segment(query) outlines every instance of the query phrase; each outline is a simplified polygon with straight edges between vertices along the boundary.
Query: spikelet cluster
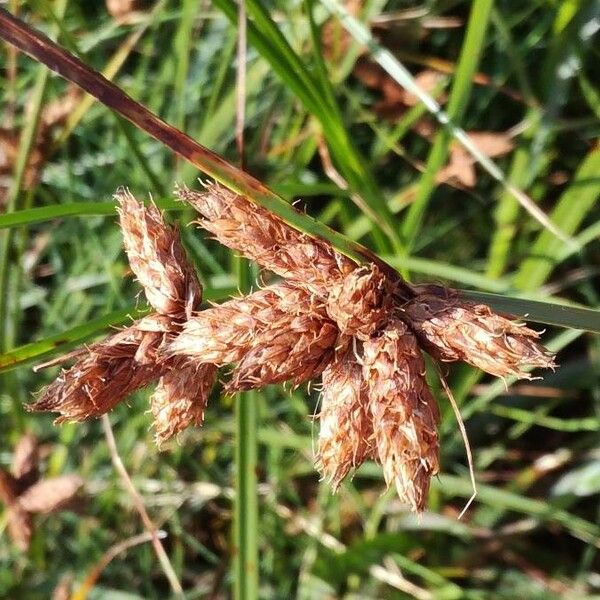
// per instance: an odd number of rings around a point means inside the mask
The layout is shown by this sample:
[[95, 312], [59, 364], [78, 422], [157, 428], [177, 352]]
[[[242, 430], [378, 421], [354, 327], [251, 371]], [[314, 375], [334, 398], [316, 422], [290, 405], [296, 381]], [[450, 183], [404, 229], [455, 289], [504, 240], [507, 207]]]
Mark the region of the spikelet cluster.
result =
[[298, 231], [273, 214], [241, 196], [214, 184], [201, 191], [178, 189], [176, 195], [196, 209], [201, 216], [197, 224], [211, 233], [216, 239], [284, 280], [242, 297], [202, 309], [200, 285], [182, 247], [176, 230], [166, 224], [158, 208], [140, 205], [128, 192], [119, 192], [120, 223], [130, 264], [155, 313], [81, 352], [77, 362], [44, 391], [33, 408], [60, 412], [60, 419], [78, 420], [103, 414], [135, 389], [158, 382], [150, 401], [159, 444], [189, 424], [200, 425], [218, 368], [225, 367], [225, 391], [232, 392], [290, 381], [295, 386], [322, 375], [322, 390], [319, 413], [320, 429], [315, 464], [334, 489], [368, 458], [381, 464], [387, 485], [396, 487], [399, 497], [417, 512], [424, 508], [431, 477], [439, 471], [438, 408], [426, 381], [422, 348], [440, 361], [465, 361], [495, 375], [529, 377], [526, 367], [554, 367], [552, 356], [538, 343], [538, 334], [481, 304], [469, 302], [450, 289], [439, 286], [410, 286], [377, 259], [360, 266], [327, 243]]
[[133, 323], [128, 327], [89, 347], [70, 369], [62, 371], [56, 380], [45, 389], [33, 405], [31, 409], [59, 412], [58, 422], [66, 420], [77, 421], [105, 414], [131, 393], [156, 382], [157, 388], [150, 398], [151, 410], [154, 417], [156, 441], [160, 444], [189, 425], [201, 423], [210, 391], [216, 379], [216, 368], [209, 366], [182, 368], [181, 360], [165, 358], [164, 351], [169, 338], [179, 332], [183, 323], [201, 305], [202, 289], [192, 265], [187, 260], [176, 229], [166, 223], [161, 212], [153, 205], [147, 206], [137, 201], [127, 190], [119, 190], [116, 196], [119, 206], [119, 220], [129, 263], [155, 312]]

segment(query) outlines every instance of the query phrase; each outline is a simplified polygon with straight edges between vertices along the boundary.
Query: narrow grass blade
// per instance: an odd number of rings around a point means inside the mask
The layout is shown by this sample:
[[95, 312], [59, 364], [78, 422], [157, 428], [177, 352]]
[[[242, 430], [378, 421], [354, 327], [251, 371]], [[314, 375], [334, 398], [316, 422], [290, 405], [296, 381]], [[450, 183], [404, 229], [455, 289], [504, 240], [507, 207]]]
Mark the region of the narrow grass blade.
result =
[[[600, 195], [600, 146], [596, 146], [588, 154], [579, 167], [567, 189], [562, 194], [552, 213], [552, 217], [556, 222], [560, 222], [563, 230], [569, 234], [575, 233], [580, 224], [594, 205]], [[565, 246], [547, 231], [542, 231], [531, 248], [531, 256], [522, 265], [514, 281], [515, 288], [526, 290], [531, 290], [536, 288], [544, 282], [553, 270], [561, 253]]]
[[[80, 202], [60, 204], [33, 208], [17, 211], [11, 213], [0, 215], [0, 229], [31, 225], [56, 219], [67, 217], [98, 216], [108, 216], [117, 214], [115, 202], [110, 201], [104, 202]], [[167, 199], [155, 199], [155, 204], [163, 210], [168, 211], [185, 210], [181, 202]]]
[[100, 318], [89, 321], [83, 325], [77, 326], [54, 336], [50, 336], [42, 340], [24, 345], [4, 353], [0, 355], [0, 372], [8, 371], [35, 361], [40, 361], [54, 353], [63, 353], [103, 332], [108, 328], [120, 325], [140, 316], [149, 310], [137, 309], [133, 306], [126, 309], [115, 311]]
[[499, 312], [514, 315], [530, 321], [551, 325], [596, 333], [600, 333], [600, 310], [589, 309], [538, 301], [481, 292], [463, 291], [464, 296], [486, 303]]
[[[308, 69], [305, 62], [295, 53], [262, 3], [257, 0], [248, 0], [248, 13], [252, 19], [248, 25], [248, 38], [279, 76], [299, 98], [309, 112], [319, 121], [336, 166], [354, 194], [352, 197], [362, 211], [386, 234], [390, 242], [386, 244], [385, 239], [380, 235], [375, 238], [381, 251], [392, 250], [399, 251], [402, 247], [394, 218], [377, 186], [374, 178], [367, 167], [367, 162], [360, 154], [347, 131], [324, 68], [314, 24], [312, 29], [315, 52], [316, 76]], [[237, 9], [234, 0], [214, 0], [221, 9], [233, 24]]]
[[[338, 17], [348, 32], [359, 42], [367, 47], [374, 60], [396, 81], [421, 100], [442, 126], [479, 162], [486, 172], [501, 184], [505, 190], [515, 198], [543, 227], [547, 229], [560, 239], [576, 246], [574, 242], [559, 229], [532, 201], [528, 196], [509, 182], [503, 172], [497, 165], [478, 149], [466, 132], [452, 122], [449, 114], [443, 111], [437, 101], [419, 87], [409, 71], [387, 50], [380, 45], [366, 28], [348, 13], [346, 9], [334, 0], [319, 0], [327, 9]], [[471, 15], [475, 15], [475, 10], [486, 16], [485, 23], [491, 7], [491, 1], [485, 0], [474, 3]], [[476, 30], [482, 23], [473, 23], [473, 38], [476, 42], [478, 37]], [[407, 232], [411, 233], [412, 229], [417, 227], [405, 225]]]
[[[251, 600], [258, 597], [258, 499], [257, 476], [258, 416], [256, 391], [240, 392], [235, 396], [235, 460], [234, 535], [234, 599], [239, 600]], [[236, 258], [239, 279], [240, 291], [248, 291], [252, 286], [251, 267], [245, 259]]]
[[[486, 32], [492, 6], [492, 0], [476, 0], [472, 5], [469, 21], [447, 107], [447, 115], [450, 122], [459, 123], [468, 105], [473, 80], [484, 44]], [[452, 136], [456, 137], [455, 133], [446, 128], [437, 134], [429, 155], [426, 166], [426, 170], [421, 179], [418, 194], [408, 211], [402, 229], [404, 237], [410, 247], [412, 247], [421, 229], [428, 203], [437, 185], [436, 179], [438, 171], [442, 168], [447, 159], [449, 144]]]
[[232, 165], [217, 154], [197, 143], [191, 138], [165, 122], [126, 94], [122, 90], [46, 37], [0, 8], [0, 37], [12, 44], [80, 87], [195, 166], [230, 189], [247, 197], [276, 214], [292, 226], [310, 235], [326, 239], [340, 251], [358, 262], [373, 258], [368, 250], [302, 213], [297, 211], [280, 197], [250, 175]]
[[[600, 527], [565, 510], [550, 504], [546, 501], [530, 499], [498, 488], [478, 483], [478, 502], [487, 504], [493, 507], [529, 515], [537, 519], [541, 522], [556, 523], [562, 526], [576, 538], [600, 548]], [[432, 481], [432, 486], [447, 495], [457, 495], [463, 497], [469, 497], [472, 493], [469, 480], [446, 474], [441, 474], [437, 480]]]

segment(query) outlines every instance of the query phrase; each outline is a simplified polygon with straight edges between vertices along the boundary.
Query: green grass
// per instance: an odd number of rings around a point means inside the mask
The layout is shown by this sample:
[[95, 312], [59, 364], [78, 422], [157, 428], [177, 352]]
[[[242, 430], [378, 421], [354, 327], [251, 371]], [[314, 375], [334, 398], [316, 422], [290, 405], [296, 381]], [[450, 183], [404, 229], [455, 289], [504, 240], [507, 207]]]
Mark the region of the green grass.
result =
[[[249, 0], [246, 142], [249, 171], [289, 202], [300, 200], [302, 211], [343, 235], [329, 239], [352, 253], [352, 240], [364, 244], [416, 281], [442, 281], [504, 309], [545, 323], [544, 341], [558, 353], [559, 369], [525, 387], [487, 377], [468, 367], [448, 364], [448, 378], [466, 423], [476, 463], [480, 495], [463, 522], [455, 518], [471, 492], [464, 452], [451, 409], [440, 392], [443, 471], [430, 493], [429, 510], [418, 524], [385, 489], [379, 467], [368, 463], [333, 497], [314, 471], [312, 459], [317, 391], [275, 387], [233, 399], [213, 393], [203, 429], [189, 429], [160, 453], [153, 443], [145, 391], [115, 409], [111, 416], [119, 451], [156, 525], [168, 533], [163, 543], [188, 598], [219, 596], [274, 598], [406, 598], [389, 577], [399, 568], [417, 596], [441, 598], [538, 598], [591, 597], [600, 593], [596, 578], [600, 512], [597, 443], [600, 426], [600, 343], [598, 339], [600, 196], [598, 52], [590, 33], [595, 19], [594, 2], [432, 0], [428, 14], [396, 15], [395, 22], [377, 18], [422, 2], [365, 2], [365, 14], [383, 24], [376, 32], [380, 44], [424, 60], [442, 59], [454, 66], [451, 75], [431, 95], [449, 94], [442, 108], [464, 131], [515, 131], [513, 151], [495, 161], [510, 183], [529, 196], [578, 247], [564, 243], [527, 213], [505, 186], [479, 166], [474, 190], [435, 182], [454, 140], [452, 132], [439, 128], [427, 139], [412, 128], [429, 110], [420, 103], [391, 123], [374, 108], [379, 95], [352, 75], [352, 58], [360, 44], [336, 53], [319, 30], [332, 2], [270, 3]], [[23, 170], [41, 108], [64, 92], [66, 84], [27, 57], [19, 56], [16, 79], [0, 78], [1, 107], [17, 97], [15, 127], [22, 137], [6, 206], [0, 208], [0, 424], [0, 465], [9, 465], [13, 445], [23, 431], [34, 431], [44, 443], [44, 469], [53, 474], [76, 471], [86, 479], [86, 501], [80, 509], [40, 518], [30, 553], [22, 556], [7, 541], [4, 514], [0, 511], [0, 597], [46, 599], [62, 576], [71, 572], [79, 585], [111, 546], [142, 532], [139, 518], [112, 467], [99, 422], [55, 427], [51, 416], [27, 413], [23, 407], [57, 369], [32, 373], [31, 366], [101, 335], [144, 308], [123, 256], [111, 194], [124, 184], [140, 197], [152, 196], [181, 227], [183, 239], [203, 281], [206, 300], [221, 300], [254, 282], [239, 277], [232, 254], [189, 224], [195, 215], [169, 197], [175, 182], [194, 186], [199, 172], [95, 101], [84, 100], [55, 138], [54, 151], [35, 187], [23, 191]], [[209, 9], [196, 2], [163, 1], [130, 25], [116, 26], [101, 3], [65, 2], [33, 1], [20, 10], [29, 22], [53, 36], [151, 110], [234, 163], [236, 1], [216, 0]], [[170, 589], [150, 544], [131, 547], [106, 566], [89, 597], [165, 598]], [[345, 189], [328, 177], [318, 150], [323, 141]], [[294, 225], [317, 233], [327, 231], [300, 215]], [[439, 16], [459, 18], [458, 27], [430, 27]], [[254, 561], [258, 554], [257, 575], [242, 579], [243, 565]], [[502, 94], [503, 85], [520, 94], [519, 101]], [[476, 74], [485, 74], [493, 84], [476, 83]], [[407, 61], [403, 65], [415, 75], [421, 68]]]

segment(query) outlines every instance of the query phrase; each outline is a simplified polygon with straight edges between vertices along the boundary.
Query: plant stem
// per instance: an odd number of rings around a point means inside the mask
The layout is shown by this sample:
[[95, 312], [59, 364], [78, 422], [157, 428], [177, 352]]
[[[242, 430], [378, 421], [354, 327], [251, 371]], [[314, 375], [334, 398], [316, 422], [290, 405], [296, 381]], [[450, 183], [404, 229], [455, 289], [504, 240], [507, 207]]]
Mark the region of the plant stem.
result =
[[[235, 400], [235, 422], [236, 426], [234, 522], [234, 599], [239, 600], [253, 599], [258, 598], [258, 521], [257, 478], [256, 474], [257, 462], [257, 391], [237, 393]], [[250, 266], [244, 259], [236, 258], [239, 287], [242, 292], [248, 291], [252, 280]]]

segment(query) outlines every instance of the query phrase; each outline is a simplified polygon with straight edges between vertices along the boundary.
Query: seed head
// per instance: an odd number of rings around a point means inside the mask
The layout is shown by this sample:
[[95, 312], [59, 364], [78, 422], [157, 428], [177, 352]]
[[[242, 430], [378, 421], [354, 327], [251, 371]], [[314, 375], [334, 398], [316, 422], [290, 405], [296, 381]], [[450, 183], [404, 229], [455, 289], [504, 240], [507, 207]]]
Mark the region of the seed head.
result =
[[127, 190], [120, 189], [115, 196], [120, 205], [119, 215], [125, 248], [131, 268], [144, 289], [148, 301], [158, 313], [175, 317], [190, 313], [199, 308], [202, 296], [202, 292], [193, 266], [188, 262], [176, 229], [166, 223], [159, 209], [153, 205], [147, 207], [142, 203], [137, 201]]
[[208, 400], [210, 392], [215, 382], [217, 369], [213, 364], [204, 365], [184, 364], [183, 360], [177, 358], [170, 361], [166, 372], [161, 377], [150, 399], [152, 413], [154, 417], [155, 435], [156, 442], [159, 447], [166, 441], [190, 425], [201, 426], [204, 419], [204, 413]]
[[421, 344], [436, 360], [447, 361], [463, 360], [495, 376], [513, 375], [522, 378], [530, 379], [531, 375], [524, 370], [525, 366], [548, 368], [555, 368], [553, 356], [538, 341], [539, 333], [494, 312], [486, 304], [478, 304], [461, 298], [455, 290], [435, 285], [416, 286], [417, 296], [403, 306], [404, 313], [411, 327], [417, 335]]
[[231, 392], [291, 380], [297, 385], [321, 373], [332, 356], [338, 332], [336, 326], [327, 316], [324, 305], [316, 296], [305, 289], [294, 284], [284, 282], [266, 288], [244, 297], [231, 300], [223, 304], [200, 312], [185, 323], [181, 332], [171, 343], [167, 352], [172, 355], [186, 356], [197, 363], [223, 365], [236, 364], [227, 390]]
[[67, 421], [82, 421], [90, 417], [98, 417], [109, 411], [128, 395], [152, 382], [158, 376], [154, 362], [141, 363], [136, 358], [136, 354], [146, 357], [154, 355], [162, 340], [161, 334], [139, 330], [134, 324], [129, 328], [119, 331], [101, 342], [92, 345], [81, 356], [71, 368], [62, 371], [55, 381], [43, 390], [39, 398], [28, 409], [36, 411], [48, 411], [61, 413], [56, 423]]
[[366, 386], [361, 367], [352, 351], [343, 350], [337, 352], [335, 358], [323, 372], [322, 379], [321, 409], [319, 413], [319, 436], [316, 460], [316, 465], [335, 490], [352, 469], [356, 469], [373, 451], [372, 445], [373, 429], [366, 390]]
[[366, 339], [376, 331], [381, 328], [390, 317], [393, 301], [393, 284], [375, 263], [355, 269], [342, 280], [332, 284], [328, 298], [327, 309], [329, 315], [337, 324], [342, 334], [354, 335], [361, 339]]
[[327, 243], [296, 230], [274, 214], [243, 197], [232, 192], [216, 184], [207, 185], [206, 191], [198, 192], [183, 188], [176, 189], [176, 195], [182, 200], [192, 205], [203, 217], [198, 224], [213, 234], [217, 240], [226, 246], [240, 252], [247, 258], [255, 261], [263, 267], [289, 280], [300, 282], [320, 294], [335, 281], [342, 278], [356, 267], [355, 263], [337, 251]]
[[425, 365], [415, 338], [402, 321], [394, 320], [377, 335], [363, 343], [363, 376], [366, 382], [377, 457], [383, 468], [385, 481], [389, 487], [394, 483], [401, 499], [409, 504], [414, 511], [421, 511], [424, 507], [431, 478], [439, 469], [438, 455], [439, 447], [437, 428], [439, 417], [438, 408], [425, 379]]

